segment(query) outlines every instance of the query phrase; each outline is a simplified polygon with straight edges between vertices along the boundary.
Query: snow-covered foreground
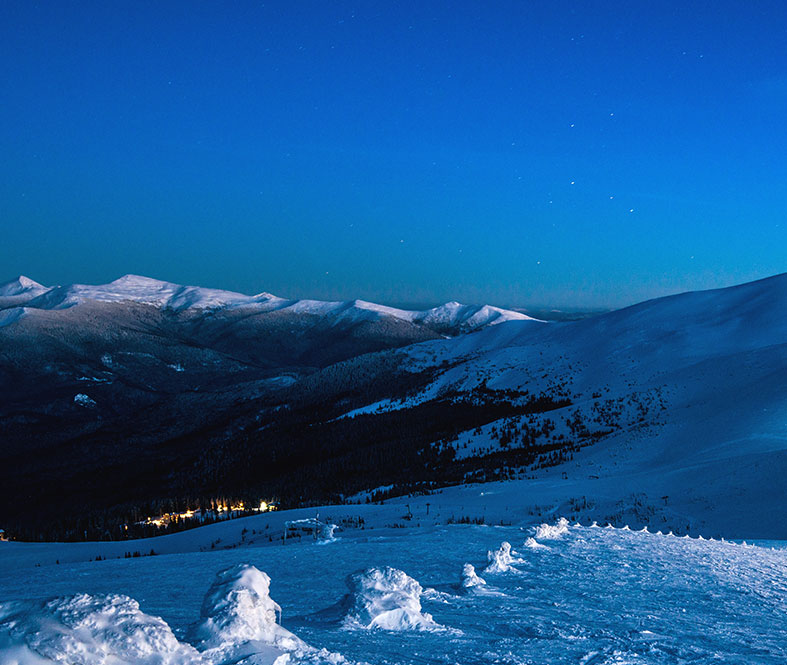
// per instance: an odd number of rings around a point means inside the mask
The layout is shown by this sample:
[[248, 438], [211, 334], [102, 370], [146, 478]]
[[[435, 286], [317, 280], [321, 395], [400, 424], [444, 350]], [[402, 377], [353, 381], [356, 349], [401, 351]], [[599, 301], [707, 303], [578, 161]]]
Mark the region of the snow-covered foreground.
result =
[[622, 529], [567, 525], [560, 522], [538, 528], [451, 525], [347, 533], [335, 541], [323, 545], [312, 542], [21, 568], [12, 574], [6, 566], [0, 581], [0, 661], [3, 665], [55, 663], [206, 664], [296, 662], [441, 663], [787, 663], [787, 551]]

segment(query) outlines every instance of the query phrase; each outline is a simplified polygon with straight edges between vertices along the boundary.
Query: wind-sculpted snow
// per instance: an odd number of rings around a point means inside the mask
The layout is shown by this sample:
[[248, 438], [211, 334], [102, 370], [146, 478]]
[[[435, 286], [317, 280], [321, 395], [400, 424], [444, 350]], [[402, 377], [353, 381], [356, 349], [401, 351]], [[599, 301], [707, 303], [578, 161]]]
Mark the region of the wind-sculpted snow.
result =
[[0, 604], [0, 664], [5, 665], [43, 665], [51, 662], [69, 665], [226, 665], [241, 663], [248, 665], [319, 664], [348, 664], [341, 655], [313, 648], [279, 625], [281, 608], [269, 595], [270, 577], [249, 564], [239, 564], [221, 572], [205, 596], [202, 607], [202, 620], [193, 631], [193, 640], [198, 647], [179, 642], [167, 623], [160, 618], [142, 613], [137, 601], [124, 595], [79, 595], [42, 602], [19, 601]]
[[565, 518], [561, 517], [555, 524], [544, 523], [535, 528], [534, 533], [534, 537], [536, 541], [543, 540], [551, 540], [559, 538], [568, 533], [569, 527], [569, 521]]
[[461, 587], [466, 591], [474, 590], [478, 588], [486, 586], [486, 581], [482, 578], [478, 576], [473, 565], [469, 563], [465, 563], [463, 567], [461, 578]]
[[438, 630], [442, 628], [433, 619], [431, 615], [422, 612], [421, 599], [423, 589], [419, 583], [402, 571], [391, 567], [372, 568], [350, 575], [346, 580], [351, 592], [351, 605], [344, 622], [346, 628], [380, 629], [394, 631], [421, 630]]
[[280, 626], [281, 607], [270, 596], [270, 577], [253, 566], [240, 564], [219, 573], [204, 599], [201, 611], [203, 621], [195, 631], [195, 635], [203, 647], [215, 647], [230, 643], [236, 643], [255, 640], [273, 644], [284, 643], [288, 649], [294, 648], [300, 641]]
[[504, 541], [497, 550], [491, 550], [487, 552], [488, 565], [483, 571], [490, 574], [510, 572], [514, 570], [513, 565], [519, 563], [524, 563], [524, 560], [517, 558], [512, 555], [512, 549], [509, 542]]
[[194, 638], [208, 663], [247, 663], [251, 665], [278, 665], [282, 663], [347, 663], [341, 655], [313, 648], [280, 625], [281, 607], [270, 596], [270, 576], [250, 564], [238, 564], [219, 573], [204, 598], [201, 611], [202, 620], [194, 631]]
[[536, 549], [545, 550], [549, 548], [545, 545], [536, 541], [533, 537], [528, 537], [524, 543], [524, 547], [531, 549]]
[[0, 662], [4, 665], [42, 665], [46, 663], [61, 663], [65, 665], [96, 665], [107, 663], [113, 665], [197, 665], [203, 663], [201, 656], [192, 646], [179, 642], [168, 625], [161, 619], [141, 612], [138, 602], [126, 596], [113, 594], [95, 596], [79, 594], [46, 602], [31, 602], [19, 601], [0, 605]]
[[[522, 542], [522, 528], [454, 525], [430, 529], [398, 529], [390, 536], [377, 537], [367, 529], [354, 539], [348, 534], [329, 547], [314, 547], [314, 542], [74, 564], [31, 566], [0, 577], [0, 608], [0, 664], [5, 665], [253, 665], [280, 663], [343, 663], [342, 657], [375, 665], [486, 664], [610, 665], [624, 663], [636, 665], [783, 665], [787, 660], [787, 552], [714, 540], [660, 535], [651, 531], [574, 526], [544, 549], [520, 548], [521, 563], [512, 564], [526, 574], [482, 575], [488, 584], [466, 588], [456, 577], [466, 561], [463, 580], [473, 580], [488, 550], [499, 551], [500, 541]], [[179, 640], [197, 616], [207, 583], [219, 569], [251, 559], [272, 574], [274, 597], [283, 607], [285, 629], [276, 623], [276, 603], [270, 599], [266, 576], [245, 566], [235, 566], [219, 576], [203, 601], [203, 613], [211, 614], [214, 626], [206, 636], [241, 640], [208, 647], [193, 639], [194, 647]], [[349, 574], [353, 592], [340, 615], [332, 611], [330, 619], [308, 618], [338, 605], [341, 583]], [[352, 611], [355, 627], [410, 628], [444, 626], [445, 630], [344, 630], [338, 618]], [[105, 596], [95, 590], [115, 588], [141, 600], [142, 609], [127, 596]], [[21, 600], [42, 594], [66, 596], [55, 601]], [[297, 648], [290, 652], [276, 634], [288, 635]], [[379, 560], [390, 561], [396, 568], [368, 568]], [[438, 591], [422, 594], [420, 582]], [[300, 646], [305, 642], [327, 650]]]

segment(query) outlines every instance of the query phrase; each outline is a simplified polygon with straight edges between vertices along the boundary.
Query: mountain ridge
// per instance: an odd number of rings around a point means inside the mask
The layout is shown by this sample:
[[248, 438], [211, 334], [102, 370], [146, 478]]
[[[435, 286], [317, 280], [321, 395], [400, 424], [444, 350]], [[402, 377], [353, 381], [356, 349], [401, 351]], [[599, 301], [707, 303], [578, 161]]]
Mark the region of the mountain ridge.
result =
[[[23, 276], [0, 285], [0, 310], [23, 306], [31, 310], [59, 310], [81, 305], [88, 301], [121, 303], [128, 302], [151, 305], [161, 309], [176, 312], [188, 310], [208, 310], [212, 312], [231, 309], [252, 309], [262, 313], [282, 310], [317, 316], [353, 316], [360, 319], [389, 317], [445, 331], [469, 331], [511, 320], [538, 320], [520, 312], [487, 305], [463, 305], [454, 301], [426, 310], [406, 310], [362, 300], [328, 301], [283, 298], [264, 292], [252, 296], [235, 292], [196, 286], [188, 286], [132, 274], [128, 274], [104, 285], [73, 284], [65, 286], [45, 287]], [[6, 325], [31, 313], [27, 310], [14, 316], [5, 316]]]

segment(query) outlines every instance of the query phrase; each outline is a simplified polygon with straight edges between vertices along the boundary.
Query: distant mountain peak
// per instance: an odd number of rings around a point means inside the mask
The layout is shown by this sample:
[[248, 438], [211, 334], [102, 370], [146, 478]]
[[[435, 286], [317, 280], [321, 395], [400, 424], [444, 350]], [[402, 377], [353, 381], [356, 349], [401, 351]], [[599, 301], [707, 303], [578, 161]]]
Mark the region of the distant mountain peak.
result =
[[38, 291], [42, 292], [48, 289], [39, 283], [23, 275], [19, 275], [16, 279], [0, 284], [0, 296], [18, 296], [33, 291]]
[[[257, 310], [260, 314], [280, 310], [289, 314], [323, 318], [332, 324], [340, 322], [347, 324], [393, 319], [423, 326], [442, 333], [453, 334], [470, 331], [511, 320], [533, 320], [524, 314], [487, 305], [466, 305], [453, 301], [428, 310], [404, 310], [359, 299], [343, 301], [324, 301], [308, 299], [285, 299], [266, 292], [252, 296], [225, 290], [183, 285], [134, 274], [126, 274], [111, 282], [101, 285], [76, 284], [47, 288], [23, 276], [0, 287], [0, 296], [12, 297], [11, 306], [25, 306], [34, 310], [56, 310], [67, 309], [89, 302], [123, 303], [130, 302], [148, 305], [169, 311], [200, 310], [216, 311], [240, 309]], [[7, 321], [19, 320], [8, 315]]]
[[157, 279], [135, 274], [126, 274], [109, 283], [111, 285], [128, 285], [148, 287], [177, 286], [172, 283]]
[[16, 280], [22, 287], [26, 289], [33, 288], [46, 288], [41, 284], [21, 274]]

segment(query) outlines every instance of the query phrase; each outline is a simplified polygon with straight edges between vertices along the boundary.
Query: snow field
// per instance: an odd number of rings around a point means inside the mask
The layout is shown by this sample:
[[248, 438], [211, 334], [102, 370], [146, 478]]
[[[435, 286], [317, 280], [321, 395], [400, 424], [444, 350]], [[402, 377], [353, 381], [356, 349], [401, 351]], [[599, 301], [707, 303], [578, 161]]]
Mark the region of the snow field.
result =
[[[527, 663], [661, 664], [696, 663], [787, 663], [787, 551], [620, 528], [571, 526], [559, 521], [533, 528], [456, 525], [345, 537], [324, 548], [308, 543], [24, 568], [17, 575], [0, 577], [0, 608], [1, 662], [25, 665], [73, 663], [33, 649], [56, 634], [85, 645], [83, 663], [151, 665], [276, 663], [365, 662], [386, 665], [442, 663], [523, 665]], [[76, 592], [97, 605], [93, 634], [62, 621], [52, 609], [69, 603]], [[105, 607], [108, 593], [123, 608], [131, 602], [129, 629], [121, 633], [135, 636], [134, 626], [142, 625], [149, 642], [112, 638]], [[483, 586], [476, 572], [487, 551], [512, 560], [506, 565], [520, 574], [486, 574]], [[552, 536], [547, 549], [525, 546], [517, 553], [500, 543], [536, 542], [536, 533]], [[276, 624], [277, 604], [269, 596], [269, 579], [261, 570], [269, 571], [286, 626]], [[421, 629], [418, 617], [428, 618], [444, 630]], [[152, 660], [148, 644], [160, 650], [160, 660]], [[356, 617], [355, 629], [347, 630], [347, 616]], [[52, 595], [68, 596], [54, 601], [37, 600]], [[213, 628], [195, 636], [209, 619]], [[351, 593], [340, 601], [347, 582]], [[115, 661], [95, 656], [112, 653]]]

